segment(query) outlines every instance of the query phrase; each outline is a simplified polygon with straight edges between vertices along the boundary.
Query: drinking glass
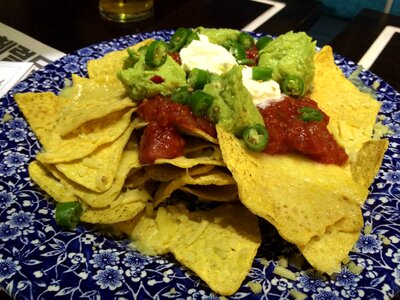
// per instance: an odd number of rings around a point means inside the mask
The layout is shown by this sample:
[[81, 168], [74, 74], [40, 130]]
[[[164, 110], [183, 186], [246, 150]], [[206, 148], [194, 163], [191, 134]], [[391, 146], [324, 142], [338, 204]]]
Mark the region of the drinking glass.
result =
[[147, 18], [153, 14], [154, 0], [99, 0], [99, 7], [100, 13], [104, 18], [108, 20], [113, 21], [124, 23], [138, 21]]

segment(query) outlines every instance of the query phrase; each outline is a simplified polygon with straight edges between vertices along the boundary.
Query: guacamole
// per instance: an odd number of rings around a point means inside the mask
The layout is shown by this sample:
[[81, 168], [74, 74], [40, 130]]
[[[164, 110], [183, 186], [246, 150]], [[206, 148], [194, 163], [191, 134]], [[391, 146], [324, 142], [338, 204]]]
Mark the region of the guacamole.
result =
[[310, 92], [312, 89], [314, 76], [314, 58], [316, 42], [311, 40], [313, 39], [303, 32], [294, 33], [292, 31], [285, 34], [281, 35], [271, 42], [259, 52], [259, 66], [271, 67], [273, 70], [272, 79], [276, 81], [282, 86], [284, 79], [289, 76], [294, 75], [298, 76], [303, 80], [304, 84], [305, 93]]
[[233, 133], [238, 136], [242, 135], [243, 130], [249, 125], [258, 124], [264, 125], [264, 124], [261, 114], [253, 103], [251, 94], [249, 92], [242, 83], [242, 66], [234, 66], [231, 70], [221, 75], [204, 87], [203, 91], [213, 96], [214, 97], [213, 102], [207, 112], [208, 117], [211, 121], [220, 125], [226, 130]]
[[207, 36], [210, 42], [216, 44], [224, 46], [225, 44], [228, 40], [232, 40], [236, 41], [237, 40], [240, 33], [240, 31], [232, 29], [222, 28], [223, 29], [209, 28], [199, 27], [195, 29], [197, 33]]
[[[159, 94], [164, 95], [170, 95], [177, 87], [186, 85], [186, 73], [176, 61], [168, 55], [164, 64], [156, 68], [150, 67], [145, 64], [145, 51], [142, 51], [138, 61], [131, 67], [120, 71], [116, 74], [127, 90], [130, 97], [134, 100], [139, 101], [149, 97], [155, 96]], [[160, 76], [159, 80], [154, 80], [154, 76]]]

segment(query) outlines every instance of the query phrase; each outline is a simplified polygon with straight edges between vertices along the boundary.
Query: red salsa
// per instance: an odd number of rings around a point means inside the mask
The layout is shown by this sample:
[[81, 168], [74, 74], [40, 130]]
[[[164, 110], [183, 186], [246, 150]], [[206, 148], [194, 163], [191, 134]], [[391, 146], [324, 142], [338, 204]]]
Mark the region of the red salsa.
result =
[[254, 61], [254, 65], [257, 65], [258, 63], [259, 56], [258, 55], [258, 50], [255, 45], [253, 47], [247, 50], [246, 51], [246, 59], [249, 59]]
[[[264, 122], [269, 134], [269, 139], [268, 144], [264, 152], [267, 154], [283, 154], [295, 151], [299, 152], [312, 159], [321, 163], [342, 165], [347, 161], [348, 157], [344, 149], [337, 143], [332, 134], [328, 131], [327, 126], [329, 122], [329, 117], [319, 109], [316, 102], [308, 98], [296, 99], [287, 96], [284, 100], [274, 103], [266, 108], [260, 109]], [[306, 121], [301, 118], [303, 108], [309, 108], [319, 111], [322, 115], [322, 120], [318, 121]]]
[[175, 52], [168, 52], [168, 55], [175, 60], [175, 62], [179, 64], [180, 66], [181, 64], [181, 58], [179, 52], [173, 51]]
[[169, 98], [159, 96], [149, 99], [145, 99], [139, 106], [137, 112], [138, 116], [149, 123], [145, 128], [140, 141], [139, 150], [139, 159], [141, 163], [152, 163], [155, 159], [162, 158], [174, 158], [183, 155], [185, 141], [180, 132], [181, 131], [189, 133], [193, 133], [200, 130], [215, 138], [216, 134], [215, 126], [204, 116], [195, 116], [190, 110], [189, 105], [184, 105], [174, 102]]

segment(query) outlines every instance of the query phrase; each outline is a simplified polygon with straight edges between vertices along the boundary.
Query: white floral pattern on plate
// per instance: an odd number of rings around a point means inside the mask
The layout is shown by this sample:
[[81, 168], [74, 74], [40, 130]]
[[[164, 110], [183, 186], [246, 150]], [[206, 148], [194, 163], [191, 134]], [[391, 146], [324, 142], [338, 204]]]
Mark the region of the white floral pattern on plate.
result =
[[[219, 299], [192, 271], [179, 265], [170, 255], [153, 257], [145, 256], [127, 247], [128, 240], [115, 240], [97, 231], [92, 226], [80, 226], [74, 231], [63, 230], [54, 223], [54, 204], [30, 179], [27, 173], [27, 165], [40, 149], [40, 145], [14, 102], [13, 94], [17, 92], [33, 92], [52, 91], [57, 93], [64, 87], [64, 80], [70, 78], [72, 73], [86, 75], [86, 64], [88, 60], [100, 57], [111, 51], [124, 48], [147, 38], [168, 39], [174, 31], [158, 31], [123, 37], [81, 49], [32, 74], [1, 99], [0, 117], [11, 116], [11, 120], [0, 122], [0, 240], [0, 286], [16, 299], [143, 299], [177, 298], [182, 299]], [[298, 252], [293, 246], [282, 240], [273, 227], [263, 222], [264, 240], [251, 269], [241, 288], [229, 299], [280, 299], [289, 297], [290, 290], [298, 290], [308, 295], [310, 299], [384, 299], [392, 297], [400, 290], [400, 217], [400, 94], [375, 75], [367, 71], [362, 71], [360, 77], [366, 86], [379, 85], [377, 92], [378, 100], [382, 102], [381, 113], [387, 117], [383, 122], [395, 133], [390, 137], [390, 145], [369, 196], [363, 208], [365, 224], [372, 229], [362, 233], [350, 256], [356, 264], [364, 268], [358, 276], [345, 267], [333, 278], [318, 275], [311, 268], [296, 272], [297, 280], [291, 281], [271, 273], [280, 255], [290, 255]], [[335, 55], [337, 65], [349, 76], [358, 66], [339, 55]], [[262, 294], [254, 294], [249, 286], [250, 281], [259, 283], [262, 288]]]

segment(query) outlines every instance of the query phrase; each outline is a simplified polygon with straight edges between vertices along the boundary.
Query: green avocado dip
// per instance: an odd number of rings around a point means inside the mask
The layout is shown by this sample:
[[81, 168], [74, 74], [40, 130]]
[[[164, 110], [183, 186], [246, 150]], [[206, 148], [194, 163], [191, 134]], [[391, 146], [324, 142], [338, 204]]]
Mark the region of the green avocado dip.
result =
[[[166, 60], [160, 67], [151, 67], [145, 64], [145, 51], [141, 51], [137, 62], [133, 66], [118, 72], [117, 76], [124, 85], [130, 97], [131, 98], [136, 101], [140, 101], [146, 98], [153, 97], [160, 94], [166, 96], [171, 95], [174, 90], [180, 86], [186, 85], [186, 74], [179, 64], [174, 61], [168, 54]], [[154, 76], [158, 76], [162, 78], [162, 80], [154, 80]]]
[[242, 66], [234, 66], [231, 70], [221, 75], [204, 87], [203, 91], [213, 97], [213, 102], [207, 111], [207, 115], [212, 122], [220, 125], [226, 130], [233, 133], [237, 136], [241, 136], [243, 131], [247, 126], [255, 124], [264, 124], [261, 114], [253, 103], [251, 94], [249, 92], [242, 83]]
[[304, 81], [304, 92], [306, 93], [311, 91], [313, 86], [314, 72], [314, 58], [316, 42], [311, 40], [313, 39], [303, 32], [295, 33], [291, 31], [282, 35], [281, 35], [266, 45], [259, 53], [259, 59], [258, 66], [268, 67], [273, 68], [272, 79], [276, 81], [282, 86], [285, 79], [290, 76], [298, 76]]
[[240, 33], [240, 31], [234, 29], [220, 28], [222, 29], [210, 28], [199, 27], [194, 30], [200, 34], [207, 36], [210, 42], [216, 44], [220, 45], [224, 45], [228, 40], [237, 40]]

